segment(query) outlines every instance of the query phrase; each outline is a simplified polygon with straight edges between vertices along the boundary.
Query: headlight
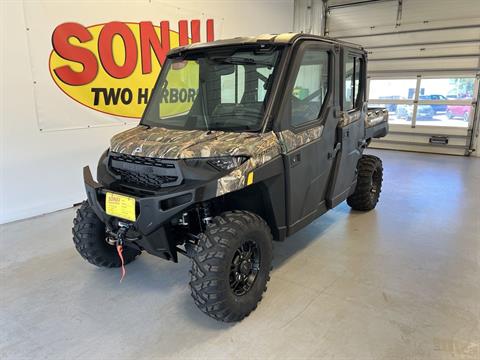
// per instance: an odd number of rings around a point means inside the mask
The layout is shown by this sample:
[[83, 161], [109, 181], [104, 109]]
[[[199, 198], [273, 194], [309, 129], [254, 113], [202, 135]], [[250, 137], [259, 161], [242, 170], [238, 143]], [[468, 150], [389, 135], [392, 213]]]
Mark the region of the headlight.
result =
[[230, 157], [223, 157], [215, 158], [208, 160], [208, 163], [214, 167], [219, 170], [231, 170], [239, 166], [247, 160], [249, 158], [242, 156], [234, 156]]

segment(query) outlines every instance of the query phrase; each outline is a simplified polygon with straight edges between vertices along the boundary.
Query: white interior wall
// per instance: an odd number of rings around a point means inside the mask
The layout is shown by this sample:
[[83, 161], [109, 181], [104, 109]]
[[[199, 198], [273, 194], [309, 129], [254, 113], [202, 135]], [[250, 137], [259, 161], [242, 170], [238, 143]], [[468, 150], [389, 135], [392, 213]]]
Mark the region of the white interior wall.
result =
[[[0, 223], [8, 222], [49, 212], [68, 207], [85, 199], [82, 176], [82, 166], [89, 165], [94, 171], [98, 157], [107, 148], [111, 135], [124, 130], [130, 125], [113, 126], [48, 132], [41, 132], [38, 127], [34, 97], [32, 75], [23, 5], [22, 1], [2, 1], [2, 31], [3, 49], [1, 62], [2, 76], [0, 133], [1, 137], [0, 206]], [[223, 18], [220, 31], [223, 38], [264, 33], [277, 33], [293, 31], [293, 0], [247, 1], [224, 0], [182, 1], [162, 1], [199, 13], [205, 12], [214, 18]], [[77, 10], [73, 0], [70, 7], [73, 15]], [[91, 11], [95, 11], [95, 2], [92, 2]], [[111, 19], [129, 21], [127, 13], [124, 19]], [[48, 71], [47, 60], [45, 58], [45, 71]], [[158, 14], [158, 19], [162, 20], [162, 14]], [[140, 7], [145, 1], [138, 1]], [[73, 16], [64, 20], [72, 21]]]

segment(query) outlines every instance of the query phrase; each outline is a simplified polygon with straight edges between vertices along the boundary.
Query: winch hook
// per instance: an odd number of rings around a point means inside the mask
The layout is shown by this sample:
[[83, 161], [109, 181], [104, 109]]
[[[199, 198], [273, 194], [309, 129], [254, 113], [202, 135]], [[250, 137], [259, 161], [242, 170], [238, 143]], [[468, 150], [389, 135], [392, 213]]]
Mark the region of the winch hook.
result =
[[116, 247], [118, 255], [121, 261], [121, 273], [120, 284], [124, 278], [126, 274], [126, 272], [123, 254], [123, 249], [124, 239], [126, 234], [128, 230], [128, 226], [120, 226], [120, 227], [116, 235]]

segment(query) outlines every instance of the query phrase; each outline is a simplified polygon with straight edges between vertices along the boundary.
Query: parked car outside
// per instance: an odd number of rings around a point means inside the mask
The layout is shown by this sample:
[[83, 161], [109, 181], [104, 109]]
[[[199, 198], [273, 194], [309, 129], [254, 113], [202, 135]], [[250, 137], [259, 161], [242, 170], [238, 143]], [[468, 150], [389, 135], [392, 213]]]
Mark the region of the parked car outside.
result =
[[[389, 103], [391, 104], [385, 104], [385, 106], [390, 113], [396, 113], [398, 104], [393, 104]], [[379, 99], [386, 100], [396, 100], [403, 99], [399, 96], [393, 95], [389, 96], [380, 96]]]
[[[443, 101], [448, 100], [445, 96], [441, 95], [433, 94], [431, 95], [421, 95], [419, 96], [419, 100], [441, 100]], [[447, 105], [445, 104], [431, 104], [432, 109], [434, 110], [435, 114], [441, 112], [446, 112], [447, 110]]]
[[449, 119], [456, 118], [462, 118], [466, 123], [469, 119], [469, 115], [471, 107], [468, 105], [448, 105], [446, 114]]
[[[432, 119], [435, 114], [435, 112], [432, 105], [419, 105], [418, 108], [416, 118], [425, 120], [428, 119]], [[397, 117], [400, 118], [405, 119], [409, 121], [412, 119], [413, 113], [413, 106], [411, 105], [398, 105], [397, 108]]]

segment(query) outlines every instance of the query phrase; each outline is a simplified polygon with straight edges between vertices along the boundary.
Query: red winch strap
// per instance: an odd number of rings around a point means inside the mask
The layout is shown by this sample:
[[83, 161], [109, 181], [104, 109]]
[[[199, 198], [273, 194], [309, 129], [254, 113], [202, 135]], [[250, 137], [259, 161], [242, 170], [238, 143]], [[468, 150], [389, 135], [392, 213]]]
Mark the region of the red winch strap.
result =
[[116, 249], [117, 247], [117, 252], [121, 261], [121, 276], [120, 283], [121, 283], [126, 274], [126, 270], [124, 265], [123, 250], [123, 246], [118, 244], [117, 243]]

